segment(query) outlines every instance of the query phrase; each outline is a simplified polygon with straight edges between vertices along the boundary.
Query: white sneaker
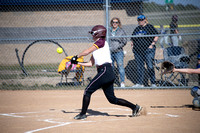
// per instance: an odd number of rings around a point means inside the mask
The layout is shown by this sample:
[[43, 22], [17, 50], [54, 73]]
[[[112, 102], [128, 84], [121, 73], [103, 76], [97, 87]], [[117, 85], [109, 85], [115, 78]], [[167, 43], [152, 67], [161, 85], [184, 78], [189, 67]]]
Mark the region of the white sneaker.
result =
[[125, 87], [125, 84], [123, 83], [121, 83], [120, 87]]
[[139, 84], [135, 84], [137, 85], [131, 86], [135, 88], [140, 87], [144, 87], [144, 85]]
[[156, 84], [152, 84], [151, 86], [152, 88], [156, 88], [157, 87]]

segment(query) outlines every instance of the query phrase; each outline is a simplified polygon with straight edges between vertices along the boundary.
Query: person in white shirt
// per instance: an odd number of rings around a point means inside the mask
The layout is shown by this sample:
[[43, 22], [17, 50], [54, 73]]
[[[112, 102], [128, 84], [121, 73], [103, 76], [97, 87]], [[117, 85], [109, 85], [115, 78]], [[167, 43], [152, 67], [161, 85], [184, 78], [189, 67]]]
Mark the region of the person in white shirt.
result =
[[[91, 66], [96, 65], [97, 69], [97, 74], [90, 82], [86, 88], [84, 92], [83, 100], [82, 105], [82, 109], [80, 113], [74, 117], [74, 119], [79, 120], [87, 118], [86, 114], [90, 101], [91, 96], [94, 92], [100, 88], [103, 90], [106, 97], [111, 104], [114, 104], [128, 107], [133, 110], [132, 111], [132, 117], [135, 117], [139, 115], [142, 109], [142, 107], [138, 105], [133, 104], [130, 102], [120, 98], [117, 98], [114, 93], [114, 89], [113, 86], [115, 78], [114, 72], [113, 70], [111, 57], [108, 43], [105, 41], [106, 37], [106, 33], [107, 31], [105, 27], [101, 25], [97, 25], [92, 28], [92, 30], [88, 32], [92, 35], [94, 41], [95, 41], [93, 45], [79, 54], [75, 56], [71, 59], [71, 63], [74, 64], [79, 64], [79, 65], [91, 67]], [[82, 56], [86, 56], [90, 54], [91, 53], [92, 53], [92, 55], [89, 61], [90, 62], [78, 62], [77, 59]]]

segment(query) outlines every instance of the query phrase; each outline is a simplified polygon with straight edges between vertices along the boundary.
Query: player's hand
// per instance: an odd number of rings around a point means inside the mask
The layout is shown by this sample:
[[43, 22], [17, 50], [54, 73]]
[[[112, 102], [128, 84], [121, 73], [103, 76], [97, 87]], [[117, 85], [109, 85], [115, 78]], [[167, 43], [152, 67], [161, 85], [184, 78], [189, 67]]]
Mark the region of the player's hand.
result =
[[77, 62], [78, 57], [77, 54], [75, 57], [74, 55], [71, 59], [71, 63], [74, 64], [78, 64], [78, 60]]

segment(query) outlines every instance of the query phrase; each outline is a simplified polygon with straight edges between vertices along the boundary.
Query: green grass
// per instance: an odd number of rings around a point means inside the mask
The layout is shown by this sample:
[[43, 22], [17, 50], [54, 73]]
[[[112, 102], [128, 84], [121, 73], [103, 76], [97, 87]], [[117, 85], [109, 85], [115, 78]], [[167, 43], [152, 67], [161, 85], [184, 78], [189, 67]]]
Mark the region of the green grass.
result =
[[[38, 65], [28, 65], [24, 66], [25, 69], [29, 76], [36, 77], [58, 77], [59, 75], [57, 73], [58, 65], [60, 64], [40, 64]], [[24, 76], [23, 72], [22, 71], [20, 66], [18, 65], [11, 65], [7, 66], [8, 65], [4, 66], [0, 66], [0, 71], [2, 71], [2, 73], [0, 75], [0, 79], [10, 79], [23, 78]], [[42, 70], [46, 70], [46, 72], [42, 72]], [[7, 71], [9, 72], [4, 72]]]
[[0, 86], [0, 90], [76, 90], [85, 89], [85, 86], [63, 86], [65, 85], [61, 86], [55, 86], [47, 84], [44, 84], [40, 85], [36, 84], [32, 86], [30, 86], [19, 84], [10, 84], [2, 83]]
[[0, 70], [4, 71], [5, 70], [21, 70], [20, 66], [18, 65], [11, 65], [7, 66], [8, 65], [4, 66], [0, 66]]

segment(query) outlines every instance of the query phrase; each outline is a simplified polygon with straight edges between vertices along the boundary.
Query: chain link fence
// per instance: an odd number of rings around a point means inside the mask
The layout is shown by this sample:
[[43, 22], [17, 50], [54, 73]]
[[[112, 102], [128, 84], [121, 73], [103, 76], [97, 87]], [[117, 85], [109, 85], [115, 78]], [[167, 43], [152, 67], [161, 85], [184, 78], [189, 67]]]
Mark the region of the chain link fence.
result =
[[[149, 37], [153, 38], [157, 35], [159, 38], [156, 45], [155, 57], [153, 61], [153, 69], [155, 72], [155, 80], [156, 88], [191, 88], [191, 86], [198, 86], [199, 79], [197, 74], [181, 74], [177, 73], [161, 75], [161, 64], [165, 57], [167, 49], [172, 47], [171, 37], [175, 36], [179, 37], [178, 46], [184, 49], [184, 54], [187, 58], [186, 64], [179, 65], [179, 67], [196, 68], [197, 62], [197, 56], [200, 52], [200, 10], [196, 3], [188, 4], [183, 0], [181, 4], [152, 2], [147, 0], [61, 0], [25, 1], [21, 1], [13, 0], [9, 1], [3, 0], [0, 5], [0, 55], [0, 67], [1, 89], [63, 89], [84, 89], [85, 87], [96, 74], [96, 67], [87, 67], [70, 72], [66, 79], [65, 73], [58, 73], [58, 69], [60, 64], [66, 57], [76, 55], [93, 44], [88, 39], [88, 32], [94, 25], [103, 25], [108, 29], [107, 40], [109, 42], [113, 39], [122, 38], [126, 38], [127, 42], [123, 49], [124, 53], [125, 89], [131, 89], [133, 85], [137, 84], [138, 71], [135, 55], [132, 50], [131, 42], [131, 38], [138, 38], [138, 35], [134, 35], [133, 32], [138, 25], [137, 17], [142, 14], [147, 18], [149, 24], [154, 26], [158, 33], [155, 35], [140, 35], [141, 38]], [[125, 36], [110, 36], [111, 29], [110, 21], [114, 16], [121, 19], [122, 27], [126, 34]], [[170, 34], [170, 25], [173, 15], [178, 15], [178, 34]], [[142, 88], [152, 88], [146, 64], [144, 64], [145, 68]], [[115, 63], [115, 74], [116, 72], [115, 88], [120, 88], [121, 81], [119, 72]], [[56, 49], [61, 46], [65, 51], [61, 54], [57, 54]], [[82, 60], [88, 61], [90, 57], [89, 55]], [[179, 52], [175, 50], [176, 55]], [[178, 62], [183, 64], [183, 61]], [[139, 49], [142, 51], [145, 49]]]

